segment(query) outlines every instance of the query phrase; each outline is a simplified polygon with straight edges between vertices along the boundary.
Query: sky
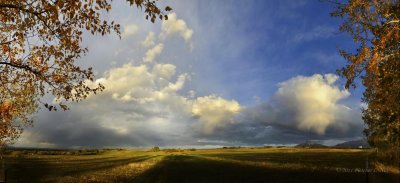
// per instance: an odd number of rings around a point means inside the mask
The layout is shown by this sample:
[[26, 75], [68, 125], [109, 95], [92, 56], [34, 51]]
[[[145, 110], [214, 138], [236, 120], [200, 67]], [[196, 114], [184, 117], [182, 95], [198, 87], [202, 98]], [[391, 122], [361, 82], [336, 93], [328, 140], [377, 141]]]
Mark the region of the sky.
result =
[[[255, 0], [247, 1], [225, 0], [218, 1], [206, 0], [170, 0], [160, 2], [160, 6], [170, 5], [173, 9], [167, 21], [153, 23], [145, 20], [144, 13], [124, 2], [113, 2], [112, 12], [103, 15], [106, 20], [115, 20], [121, 24], [122, 40], [115, 34], [103, 36], [92, 36], [86, 32], [82, 45], [89, 47], [89, 53], [78, 60], [78, 64], [84, 67], [91, 67], [95, 70], [96, 80], [86, 84], [94, 86], [99, 83], [103, 84], [106, 88], [103, 92], [90, 96], [85, 101], [69, 104], [71, 110], [51, 112], [42, 109], [37, 113], [33, 127], [27, 127], [14, 146], [57, 148], [144, 148], [153, 146], [170, 147], [198, 147], [292, 145], [308, 141], [331, 145], [345, 141], [363, 138], [362, 131], [364, 127], [361, 117], [361, 99], [362, 87], [348, 90], [344, 89], [344, 79], [336, 75], [336, 71], [347, 63], [339, 54], [339, 49], [353, 50], [354, 46], [349, 36], [337, 30], [342, 20], [329, 16], [334, 5], [316, 0], [293, 1], [289, 0], [275, 1]], [[46, 100], [52, 101], [51, 96], [45, 96]]]

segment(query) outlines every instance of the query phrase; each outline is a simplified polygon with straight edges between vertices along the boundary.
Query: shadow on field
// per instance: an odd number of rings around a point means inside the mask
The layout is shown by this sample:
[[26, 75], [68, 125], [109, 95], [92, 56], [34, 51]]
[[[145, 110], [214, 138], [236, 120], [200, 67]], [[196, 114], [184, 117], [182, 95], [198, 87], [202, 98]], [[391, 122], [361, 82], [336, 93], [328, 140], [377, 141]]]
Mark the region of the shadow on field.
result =
[[341, 173], [334, 171], [314, 171], [305, 169], [303, 170], [294, 170], [246, 165], [229, 162], [206, 159], [198, 156], [172, 155], [166, 157], [155, 166], [135, 178], [134, 182], [156, 182], [161, 183], [184, 182], [198, 183], [203, 182], [272, 182], [350, 182], [354, 183], [359, 182], [366, 182], [365, 173]]
[[39, 159], [19, 158], [7, 163], [8, 178], [9, 182], [54, 182], [58, 177], [63, 176], [73, 176], [93, 172], [100, 170], [108, 169], [137, 162], [141, 162], [156, 157], [154, 156], [139, 156], [132, 158], [123, 158], [119, 159], [105, 158], [96, 158], [96, 159], [80, 161], [76, 160], [61, 160], [58, 162], [50, 161], [46, 159], [41, 160]]

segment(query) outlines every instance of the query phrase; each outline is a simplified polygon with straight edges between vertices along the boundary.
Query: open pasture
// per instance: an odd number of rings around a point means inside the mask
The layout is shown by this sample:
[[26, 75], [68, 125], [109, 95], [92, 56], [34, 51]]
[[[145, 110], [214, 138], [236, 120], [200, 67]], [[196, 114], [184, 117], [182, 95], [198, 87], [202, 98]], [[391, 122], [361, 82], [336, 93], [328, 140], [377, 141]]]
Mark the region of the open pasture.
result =
[[162, 150], [157, 152], [145, 150], [102, 150], [91, 153], [83, 152], [79, 154], [70, 152], [54, 153], [55, 155], [38, 151], [33, 152], [29, 151], [22, 152], [16, 151], [6, 155], [4, 165], [7, 171], [7, 182], [166, 182], [291, 182], [395, 182], [399, 181], [399, 175], [384, 173], [374, 167], [373, 163], [369, 161], [367, 170], [366, 159], [373, 159], [374, 154], [371, 150], [355, 149], [324, 149], [288, 148], [237, 148], [239, 149]]

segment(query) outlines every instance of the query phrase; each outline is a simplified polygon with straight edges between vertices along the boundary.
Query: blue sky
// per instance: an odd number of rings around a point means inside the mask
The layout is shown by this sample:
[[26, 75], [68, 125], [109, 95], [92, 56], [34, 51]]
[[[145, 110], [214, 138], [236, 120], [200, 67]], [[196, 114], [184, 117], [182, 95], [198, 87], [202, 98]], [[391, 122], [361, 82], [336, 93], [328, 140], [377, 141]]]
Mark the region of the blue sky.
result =
[[260, 1], [220, 1], [216, 2], [200, 1], [194, 3], [190, 1], [175, 7], [178, 14], [181, 6], [188, 6], [197, 10], [193, 11], [186, 11], [182, 8], [182, 16], [191, 17], [198, 26], [195, 37], [199, 39], [195, 42], [200, 48], [194, 51], [194, 59], [200, 60], [195, 67], [200, 68], [206, 67], [204, 71], [207, 80], [214, 82], [222, 86], [221, 92], [227, 97], [234, 98], [245, 104], [251, 104], [253, 96], [257, 96], [264, 100], [269, 98], [277, 88], [276, 84], [297, 75], [312, 75], [318, 73], [336, 73], [336, 69], [344, 66], [345, 62], [338, 52], [338, 48], [351, 48], [351, 38], [337, 30], [341, 20], [328, 15], [332, 10], [332, 6], [328, 3], [322, 3], [318, 1]]
[[329, 16], [334, 6], [316, 0], [300, 1], [273, 1], [255, 0], [243, 1], [225, 0], [221, 1], [201, 0], [186, 1], [182, 0], [171, 0], [160, 3], [170, 5], [174, 10], [168, 21], [153, 24], [145, 20], [143, 13], [120, 2], [114, 2], [113, 9], [105, 18], [115, 20], [122, 25], [122, 40], [114, 34], [102, 37], [86, 35], [83, 43], [91, 51], [78, 62], [83, 66], [92, 66], [96, 72], [96, 82], [88, 84], [103, 83], [107, 89], [100, 94], [91, 96], [84, 102], [70, 104], [72, 110], [65, 112], [50, 112], [42, 110], [37, 114], [35, 127], [26, 129], [17, 145], [22, 146], [61, 147], [147, 147], [156, 145], [165, 146], [197, 146], [208, 147], [234, 145], [294, 144], [309, 140], [315, 140], [327, 144], [362, 138], [362, 123], [359, 109], [362, 105], [360, 101], [362, 88], [348, 91], [343, 88], [344, 81], [335, 74], [337, 69], [343, 66], [346, 62], [339, 54], [338, 48], [353, 49], [353, 44], [349, 36], [338, 31], [341, 20]]

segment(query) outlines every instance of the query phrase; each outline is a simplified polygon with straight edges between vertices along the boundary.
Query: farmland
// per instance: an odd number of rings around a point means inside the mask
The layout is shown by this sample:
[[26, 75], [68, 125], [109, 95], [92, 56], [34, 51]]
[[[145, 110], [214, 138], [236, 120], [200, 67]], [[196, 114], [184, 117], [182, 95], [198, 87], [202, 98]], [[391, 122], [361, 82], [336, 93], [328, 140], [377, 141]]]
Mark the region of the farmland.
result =
[[352, 149], [325, 149], [289, 148], [285, 147], [279, 148], [267, 148], [197, 149], [170, 149], [157, 151], [143, 150], [129, 150], [117, 149], [82, 151], [55, 151], [21, 150], [9, 152], [5, 157], [4, 165], [7, 169], [7, 182], [367, 182], [395, 182], [399, 181], [399, 175], [394, 173], [388, 173], [373, 164], [370, 160], [366, 169], [366, 159], [374, 159], [374, 150]]

